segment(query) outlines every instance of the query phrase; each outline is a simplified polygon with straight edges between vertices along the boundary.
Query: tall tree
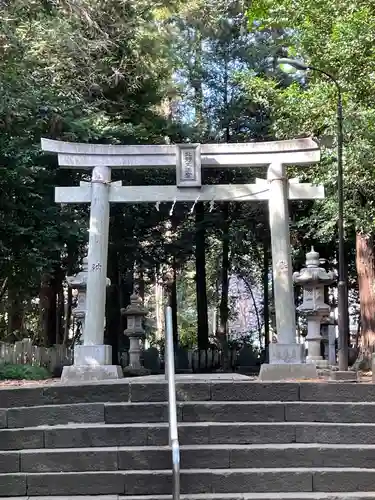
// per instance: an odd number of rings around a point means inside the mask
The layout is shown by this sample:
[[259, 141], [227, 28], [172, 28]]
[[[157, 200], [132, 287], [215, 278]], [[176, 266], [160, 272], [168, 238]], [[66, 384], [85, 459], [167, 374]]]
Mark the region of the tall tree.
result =
[[[374, 117], [374, 81], [372, 75], [375, 61], [371, 39], [375, 24], [375, 15], [372, 3], [365, 0], [354, 8], [351, 0], [340, 0], [329, 2], [304, 0], [296, 4], [290, 0], [257, 0], [252, 3], [248, 13], [250, 27], [253, 32], [278, 29], [270, 55], [279, 54], [303, 58], [304, 62], [328, 72], [337, 79], [343, 91], [345, 148], [344, 169], [345, 193], [345, 219], [348, 256], [353, 255], [357, 239], [356, 267], [359, 279], [361, 309], [362, 343], [365, 348], [364, 357], [368, 359], [368, 351], [374, 350], [375, 314], [375, 303], [370, 282], [373, 278], [373, 271], [375, 267], [373, 247], [374, 221], [373, 193], [375, 184], [372, 153], [375, 138]], [[245, 84], [252, 96], [269, 109], [273, 122], [273, 129], [276, 136], [281, 138], [294, 136], [309, 135], [323, 139], [329, 136], [336, 137], [336, 116], [337, 96], [335, 86], [321, 74], [315, 72], [290, 78], [288, 83], [279, 73], [273, 71], [268, 74], [274, 78], [266, 80], [259, 75], [248, 75]], [[335, 221], [337, 220], [335, 143], [331, 147], [323, 145], [323, 162], [308, 172], [310, 178], [327, 186], [327, 198], [305, 221], [305, 227], [313, 228], [309, 233], [310, 237], [334, 241], [336, 237]]]
[[[34, 298], [41, 292], [40, 312], [43, 329], [40, 340], [47, 344], [56, 341], [56, 316], [54, 309], [61, 293], [61, 276], [74, 271], [70, 259], [66, 260], [66, 248], [74, 248], [76, 268], [86, 239], [87, 209], [60, 209], [53, 201], [53, 186], [61, 184], [71, 184], [78, 181], [78, 175], [56, 170], [54, 158], [39, 154], [40, 136], [76, 141], [94, 141], [117, 143], [163, 142], [165, 135], [178, 130], [161, 112], [162, 101], [173, 86], [174, 59], [169, 48], [172, 34], [169, 21], [178, 2], [166, 1], [151, 8], [147, 2], [86, 0], [79, 2], [31, 2], [20, 0], [3, 4], [0, 21], [1, 81], [0, 125], [2, 130], [0, 141], [0, 163], [5, 166], [0, 177], [0, 189], [4, 195], [0, 202], [0, 281], [3, 291], [2, 298], [7, 299], [12, 310], [10, 331], [18, 330], [23, 324], [24, 309], [31, 310]], [[117, 248], [124, 248], [124, 239], [120, 237], [124, 217], [114, 217], [111, 226], [111, 239]], [[146, 220], [150, 212], [146, 208], [137, 219], [139, 233], [153, 225], [153, 219]], [[126, 257], [120, 254], [119, 269], [124, 270]], [[17, 290], [18, 301], [12, 300], [12, 290]]]

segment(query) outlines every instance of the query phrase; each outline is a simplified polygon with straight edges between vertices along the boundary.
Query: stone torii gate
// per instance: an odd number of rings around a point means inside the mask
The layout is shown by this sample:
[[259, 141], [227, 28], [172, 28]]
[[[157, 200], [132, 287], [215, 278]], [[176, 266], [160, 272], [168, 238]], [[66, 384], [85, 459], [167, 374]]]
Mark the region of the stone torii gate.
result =
[[[270, 364], [262, 366], [261, 379], [277, 379], [288, 378], [291, 373], [299, 377], [314, 377], [316, 367], [305, 363], [303, 344], [297, 344], [289, 228], [288, 200], [324, 199], [324, 188], [306, 183], [299, 183], [297, 179], [286, 179], [286, 166], [312, 164], [320, 160], [319, 146], [311, 139], [305, 139], [237, 144], [209, 144], [149, 145], [133, 146], [81, 144], [42, 139], [42, 150], [57, 154], [60, 168], [92, 169], [91, 182], [82, 182], [76, 187], [55, 187], [55, 199], [56, 203], [90, 203], [88, 268], [86, 317], [82, 346], [76, 346], [73, 366], [64, 368], [63, 379], [92, 379], [117, 378], [122, 376], [119, 367], [111, 366], [111, 347], [103, 345], [104, 333], [110, 203], [139, 203], [219, 201], [268, 201], [272, 249], [276, 322], [278, 343], [270, 344]], [[142, 167], [176, 167], [176, 186], [122, 186], [122, 182], [111, 182], [111, 168], [137, 168]], [[201, 185], [201, 167], [240, 168], [266, 165], [268, 169], [267, 179], [257, 179], [255, 184]]]

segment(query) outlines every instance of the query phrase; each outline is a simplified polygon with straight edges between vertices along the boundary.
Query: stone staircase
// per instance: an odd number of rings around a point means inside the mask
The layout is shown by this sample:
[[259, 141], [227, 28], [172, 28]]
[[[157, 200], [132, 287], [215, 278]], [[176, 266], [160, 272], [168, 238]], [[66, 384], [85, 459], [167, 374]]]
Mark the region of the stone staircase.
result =
[[[186, 381], [177, 383], [179, 434], [181, 449], [181, 498], [207, 500], [314, 500], [375, 499], [375, 386], [369, 384], [309, 383], [263, 383], [247, 381]], [[83, 386], [54, 386], [0, 390], [0, 497], [51, 497], [100, 496], [107, 499], [142, 500], [167, 499], [171, 494], [171, 454], [168, 447], [167, 390], [165, 383], [152, 378], [147, 379], [90, 384]]]

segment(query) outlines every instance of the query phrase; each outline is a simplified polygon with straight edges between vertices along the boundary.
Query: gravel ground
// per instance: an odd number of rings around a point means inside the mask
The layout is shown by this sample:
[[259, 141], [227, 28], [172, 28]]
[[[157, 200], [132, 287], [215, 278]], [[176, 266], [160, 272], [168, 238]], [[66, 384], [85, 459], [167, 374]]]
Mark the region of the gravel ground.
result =
[[33, 386], [50, 385], [60, 383], [60, 379], [47, 379], [38, 381], [32, 380], [8, 380], [0, 381], [0, 387], [12, 387], [29, 386]]
[[[60, 379], [57, 378], [53, 379], [47, 379], [38, 381], [32, 380], [10, 380], [0, 381], [0, 388], [25, 387], [32, 387], [54, 385], [60, 384]], [[286, 382], [303, 383], [323, 383], [328, 381], [328, 377], [320, 377], [319, 379], [303, 380], [286, 380]], [[361, 374], [360, 383], [372, 383], [372, 373]], [[249, 381], [257, 381], [256, 377], [249, 377]], [[116, 381], [117, 383], [121, 383], [121, 379]], [[135, 378], [130, 379], [135, 383]]]

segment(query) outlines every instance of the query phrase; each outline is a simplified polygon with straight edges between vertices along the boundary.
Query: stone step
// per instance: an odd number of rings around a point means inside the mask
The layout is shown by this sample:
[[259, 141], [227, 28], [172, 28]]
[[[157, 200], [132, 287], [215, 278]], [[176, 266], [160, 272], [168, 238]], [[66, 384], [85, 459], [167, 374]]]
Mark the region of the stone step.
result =
[[[295, 443], [350, 444], [375, 444], [375, 424], [295, 423], [289, 422], [285, 423], [207, 422], [197, 422], [193, 423], [179, 422], [179, 439], [181, 445], [202, 444], [260, 444]], [[164, 445], [168, 444], [168, 423], [122, 424], [97, 424], [73, 424], [57, 426], [45, 426], [24, 428], [0, 429], [0, 450], [13, 450], [45, 448], [71, 448], [90, 447]]]
[[[322, 492], [373, 492], [375, 488], [375, 469], [347, 468], [311, 468], [257, 469], [193, 469], [181, 471], [181, 494], [235, 493]], [[91, 472], [65, 473], [36, 473], [0, 474], [0, 497], [19, 496], [82, 495], [168, 495], [171, 491], [171, 472], [167, 470], [151, 471]]]
[[[63, 427], [41, 428], [35, 428], [35, 431], [41, 433], [38, 442], [43, 444], [27, 447], [31, 448], [47, 448], [119, 446], [142, 446], [146, 445], [163, 446], [168, 444], [168, 423], [149, 423], [147, 424], [110, 424], [100, 425], [90, 424], [72, 425]], [[180, 422], [178, 427], [179, 431], [179, 440], [181, 445], [202, 444], [245, 444], [290, 443], [296, 440], [296, 427], [289, 423], [281, 424], [244, 423], [234, 422], [225, 423], [215, 422]], [[16, 449], [25, 449], [23, 435], [18, 441], [16, 437], [12, 441], [10, 435], [8, 443]], [[7, 436], [15, 431], [1, 430], [0, 435], [0, 448], [5, 449], [3, 435]], [[31, 439], [35, 441], [35, 434], [31, 428], [28, 435]], [[375, 431], [375, 426], [369, 432]], [[375, 432], [373, 438], [375, 443]]]
[[[279, 444], [277, 445], [194, 445], [181, 447], [181, 468], [186, 469], [247, 469], [272, 468], [327, 467], [366, 468], [375, 464], [375, 445], [330, 445], [308, 444]], [[114, 447], [63, 449], [48, 450], [44, 449], [30, 450], [23, 450], [19, 452], [4, 452], [0, 454], [0, 473], [87, 472], [100, 472], [141, 470], [167, 470], [172, 468], [170, 447], [150, 446], [136, 447]]]
[[[103, 422], [111, 424], [168, 422], [168, 407], [167, 403], [92, 403], [53, 405], [13, 408], [6, 410], [0, 410], [0, 425], [4, 428], [21, 428], [33, 426], [79, 423], [98, 423]], [[178, 420], [195, 422], [204, 421], [214, 421], [223, 422], [227, 421], [254, 422], [280, 422], [285, 421], [285, 404], [280, 402], [189, 402], [178, 403], [177, 410]], [[301, 413], [295, 412], [299, 419], [303, 418], [303, 409]], [[306, 403], [294, 403], [299, 406]]]
[[[375, 492], [354, 492], [350, 493], [346, 492], [327, 493], [313, 492], [284, 493], [239, 493], [205, 494], [201, 495], [197, 494], [185, 495], [180, 496], [181, 500], [374, 500], [375, 496]], [[172, 496], [164, 495], [154, 495], [150, 496], [138, 495], [136, 496], [117, 496], [112, 497], [108, 496], [99, 498], [101, 500], [172, 500]], [[32, 497], [36, 500], [38, 499], [42, 500], [42, 497]], [[96, 500], [92, 496], [86, 500]], [[49, 497], [49, 500], [54, 500], [54, 497]], [[83, 496], [78, 498], [82, 500]]]
[[[287, 422], [283, 423], [237, 422], [180, 422], [178, 428], [179, 441], [181, 445], [197, 444], [262, 444], [293, 443], [352, 444], [375, 444], [375, 424], [325, 423], [299, 423]], [[39, 448], [44, 447], [48, 448], [117, 446], [168, 445], [168, 423], [150, 423], [148, 424], [112, 424], [98, 425], [94, 424], [80, 425], [73, 425], [66, 427], [39, 428], [34, 430], [44, 434], [44, 445], [37, 445], [32, 447]], [[16, 431], [0, 431], [0, 449], [4, 444], [3, 433]], [[23, 448], [21, 440], [17, 446]], [[31, 429], [30, 436], [36, 436]], [[40, 443], [43, 443], [43, 436], [40, 436]]]
[[[177, 407], [177, 416], [179, 421], [192, 422], [202, 422], [206, 421], [217, 422], [227, 422], [231, 421], [242, 422], [305, 422], [358, 423], [373, 423], [375, 419], [375, 403], [349, 403], [327, 402], [293, 402], [289, 403], [262, 401], [252, 402], [246, 401], [211, 402], [187, 402], [179, 403]], [[141, 422], [165, 422], [168, 418], [168, 407], [166, 403], [113, 403], [105, 405], [105, 422], [115, 424]]]
[[[186, 422], [271, 422], [280, 423], [284, 422], [371, 423], [375, 422], [375, 403], [304, 402], [292, 402], [288, 403], [264, 401], [254, 402], [245, 401], [229, 402], [219, 402], [187, 401], [178, 403], [177, 410], [178, 420]], [[7, 410], [0, 410], [0, 428], [12, 428], [37, 427], [43, 425], [50, 425], [76, 423], [100, 423], [115, 424], [168, 422], [168, 407], [167, 403], [90, 403], [25, 407], [11, 408]]]
[[[227, 421], [250, 422], [281, 422], [285, 420], [285, 408], [283, 403], [277, 402], [184, 402], [177, 405], [177, 416], [179, 421], [194, 422], [204, 421], [223, 422]], [[116, 403], [105, 405], [105, 422], [117, 424], [122, 423], [145, 422], [164, 422], [168, 421], [168, 407], [167, 403], [128, 403], [126, 404]]]
[[[285, 493], [246, 493], [190, 494], [180, 496], [181, 500], [375, 500], [375, 492], [339, 492], [333, 493], [307, 492]], [[112, 495], [90, 495], [85, 496], [32, 496], [33, 500], [172, 500], [172, 495], [140, 495], [134, 496]], [[16, 497], [17, 500], [28, 500], [29, 497]]]
[[[48, 386], [41, 386], [0, 389], [1, 408], [63, 404], [106, 402], [167, 402], [167, 385], [163, 377], [157, 377], [137, 378], [96, 382], [87, 382], [79, 385], [55, 384]], [[299, 401], [300, 384], [280, 383], [263, 383], [247, 380], [218, 380], [177, 377], [176, 388], [176, 395], [178, 400], [201, 401], [224, 401], [229, 400], [270, 401], [274, 400], [293, 401]]]
[[[336, 383], [264, 383], [251, 380], [247, 381], [207, 380], [181, 377], [176, 383], [177, 399], [184, 401], [297, 401], [352, 402], [375, 402], [375, 388], [374, 384]], [[148, 377], [146, 382], [144, 378], [136, 379], [124, 379], [116, 381], [108, 381], [69, 385], [55, 384], [47, 386], [41, 386], [0, 389], [0, 404], [2, 408], [7, 408], [61, 404], [119, 402], [160, 402], [167, 401], [167, 387], [165, 381], [161, 381], [159, 377]]]
[[12, 408], [5, 410], [1, 410], [5, 415], [4, 423], [3, 427], [14, 428], [37, 427], [43, 425], [68, 424], [71, 423], [104, 423], [104, 403], [84, 403], [82, 404], [52, 405]]

